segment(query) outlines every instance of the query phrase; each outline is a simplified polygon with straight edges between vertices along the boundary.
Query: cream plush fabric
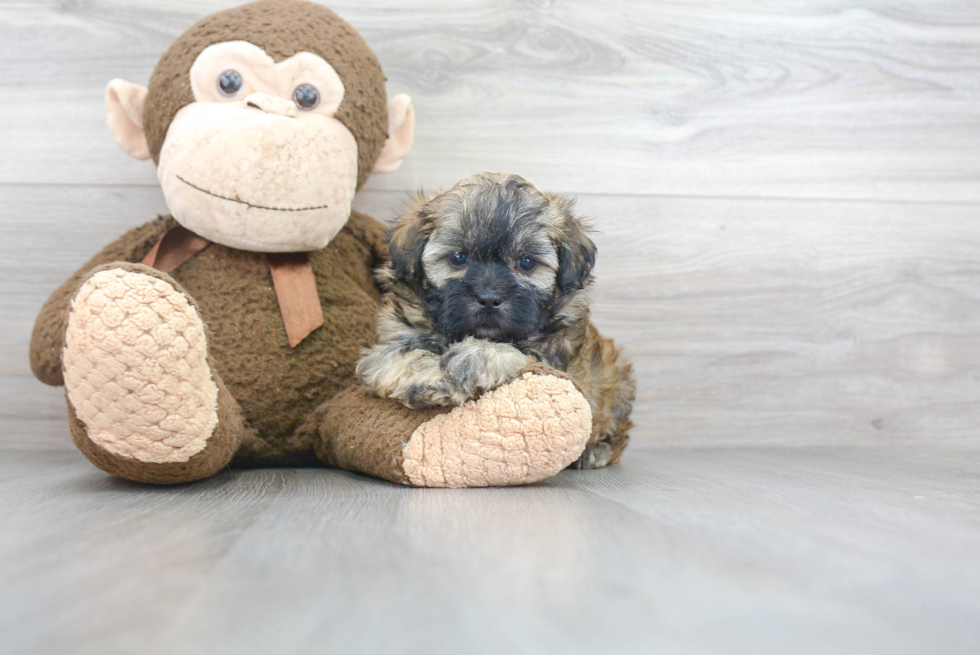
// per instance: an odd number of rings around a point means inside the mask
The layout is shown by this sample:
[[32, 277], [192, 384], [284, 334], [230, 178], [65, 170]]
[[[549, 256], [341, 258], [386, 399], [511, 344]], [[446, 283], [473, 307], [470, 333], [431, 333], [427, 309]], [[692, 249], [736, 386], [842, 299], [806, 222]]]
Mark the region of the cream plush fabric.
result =
[[204, 324], [185, 296], [168, 283], [145, 274], [117, 269], [99, 271], [84, 284], [72, 302], [64, 349], [65, 381], [68, 396], [78, 418], [87, 426], [89, 439], [114, 454], [154, 463], [184, 462], [203, 450], [217, 423], [218, 389], [209, 372]]
[[539, 481], [556, 474], [575, 461], [581, 454], [591, 433], [592, 413], [586, 400], [570, 380], [550, 375], [537, 375], [527, 371], [518, 379], [448, 413], [439, 415], [419, 426], [403, 449], [403, 467], [411, 485], [429, 487], [467, 487], [521, 485]]

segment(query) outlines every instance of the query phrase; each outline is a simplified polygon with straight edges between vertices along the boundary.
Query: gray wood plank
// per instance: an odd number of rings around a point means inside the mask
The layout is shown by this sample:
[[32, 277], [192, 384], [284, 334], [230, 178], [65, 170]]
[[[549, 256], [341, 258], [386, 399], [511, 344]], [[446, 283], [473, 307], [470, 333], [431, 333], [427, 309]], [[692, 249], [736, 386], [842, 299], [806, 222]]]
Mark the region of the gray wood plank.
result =
[[980, 644], [980, 521], [979, 452], [895, 448], [888, 451], [849, 449], [633, 451], [620, 466], [597, 472], [567, 472], [546, 483], [524, 488], [456, 491], [412, 490], [332, 470], [269, 470], [226, 473], [206, 482], [173, 488], [146, 487], [112, 479], [70, 453], [0, 454], [0, 652], [67, 653], [277, 652], [534, 653], [974, 653]]
[[[547, 187], [565, 192], [977, 201], [980, 197], [980, 58], [980, 9], [974, 3], [813, 0], [803, 3], [717, 1], [511, 2], [481, 0], [399, 3], [338, 1], [330, 4], [362, 31], [387, 67], [390, 93], [409, 92], [418, 104], [417, 148], [397, 175], [373, 179], [370, 188], [389, 190], [448, 184], [480, 170], [517, 171]], [[121, 76], [145, 84], [159, 54], [193, 21], [236, 0], [146, 3], [102, 0], [80, 3], [44, 2], [0, 4], [0, 183], [154, 184], [153, 166], [132, 161], [116, 150], [105, 127], [103, 92], [108, 79]]]
[[[975, 205], [820, 201], [584, 196], [578, 205], [600, 231], [593, 316], [601, 330], [618, 341], [635, 363], [639, 380], [635, 438], [666, 446], [931, 443], [935, 445], [976, 443], [980, 422], [980, 268], [977, 264], [980, 241]], [[0, 444], [19, 447], [71, 447], [63, 426], [64, 408], [61, 390], [45, 388], [31, 378], [25, 354], [35, 314], [48, 293], [111, 238], [165, 209], [158, 190], [139, 187], [46, 187], [42, 204], [36, 187], [0, 186], [0, 203], [11, 211], [0, 227], [0, 295], [6, 300], [0, 323], [0, 419], [10, 429], [0, 436]], [[356, 206], [384, 220], [392, 218], [407, 196], [404, 192], [363, 192]]]

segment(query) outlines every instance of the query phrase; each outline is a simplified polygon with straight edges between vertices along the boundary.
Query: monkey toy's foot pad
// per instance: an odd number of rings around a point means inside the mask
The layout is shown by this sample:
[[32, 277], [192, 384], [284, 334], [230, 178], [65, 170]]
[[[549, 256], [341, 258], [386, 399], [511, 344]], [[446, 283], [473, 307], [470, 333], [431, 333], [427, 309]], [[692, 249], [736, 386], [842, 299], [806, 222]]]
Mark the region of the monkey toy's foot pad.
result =
[[218, 389], [207, 362], [205, 326], [186, 296], [165, 280], [147, 274], [112, 267], [97, 272], [84, 283], [73, 300], [67, 328], [64, 360], [66, 392], [77, 416], [86, 428], [88, 438], [112, 454], [150, 463], [184, 462], [204, 449], [217, 424]]
[[588, 403], [569, 379], [526, 372], [518, 379], [448, 413], [438, 415], [418, 427], [403, 448], [403, 469], [412, 485], [426, 487], [468, 487], [518, 485], [536, 482], [556, 474], [578, 459], [590, 437], [592, 417]]

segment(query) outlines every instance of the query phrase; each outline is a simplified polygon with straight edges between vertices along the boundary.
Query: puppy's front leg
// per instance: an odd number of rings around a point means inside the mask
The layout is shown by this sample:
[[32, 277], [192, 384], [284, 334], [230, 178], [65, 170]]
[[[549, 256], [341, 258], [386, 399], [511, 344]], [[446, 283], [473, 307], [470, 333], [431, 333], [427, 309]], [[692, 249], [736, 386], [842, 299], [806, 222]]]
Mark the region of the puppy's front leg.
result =
[[468, 337], [452, 346], [441, 356], [427, 350], [406, 348], [405, 344], [393, 343], [377, 344], [364, 355], [357, 367], [358, 378], [365, 387], [380, 397], [395, 399], [414, 409], [442, 406], [458, 406], [486, 391], [502, 385], [512, 380], [522, 368], [537, 361], [509, 344], [501, 344]]
[[430, 351], [419, 349], [410, 349], [399, 343], [381, 343], [368, 350], [357, 365], [357, 376], [365, 388], [382, 398], [397, 399], [409, 408], [417, 409], [439, 406], [462, 405], [468, 398], [448, 377], [440, 365], [440, 356]]
[[520, 370], [536, 361], [533, 357], [526, 355], [512, 345], [484, 340], [471, 337], [466, 338], [452, 345], [441, 358], [441, 366], [458, 393], [468, 399], [476, 396], [481, 392], [499, 387], [515, 378]]

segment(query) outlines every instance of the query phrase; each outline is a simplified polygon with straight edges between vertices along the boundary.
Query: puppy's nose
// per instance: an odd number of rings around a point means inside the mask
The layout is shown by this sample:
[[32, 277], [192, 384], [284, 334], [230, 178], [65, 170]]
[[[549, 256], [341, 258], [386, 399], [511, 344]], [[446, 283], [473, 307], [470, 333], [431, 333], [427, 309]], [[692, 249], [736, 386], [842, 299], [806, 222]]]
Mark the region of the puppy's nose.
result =
[[483, 290], [477, 296], [477, 300], [480, 305], [486, 309], [491, 310], [495, 310], [502, 304], [503, 300], [500, 294], [492, 290]]

